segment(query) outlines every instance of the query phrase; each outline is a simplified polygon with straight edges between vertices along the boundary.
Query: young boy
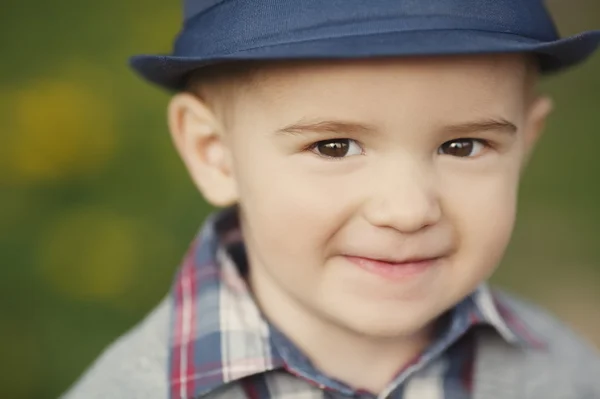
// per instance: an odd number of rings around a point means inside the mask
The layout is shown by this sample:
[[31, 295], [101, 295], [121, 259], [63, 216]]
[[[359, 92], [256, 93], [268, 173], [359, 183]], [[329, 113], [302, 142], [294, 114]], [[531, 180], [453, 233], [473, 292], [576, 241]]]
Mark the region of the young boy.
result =
[[561, 40], [540, 0], [188, 0], [185, 5], [185, 22], [172, 56], [137, 56], [132, 66], [150, 81], [176, 91], [167, 111], [173, 140], [196, 185], [210, 203], [225, 209], [209, 218], [182, 265], [170, 295], [140, 326], [114, 344], [68, 394], [68, 398], [401, 398], [405, 399], [520, 398], [600, 398], [600, 359], [592, 348], [541, 309], [499, 292], [492, 292], [485, 283], [500, 261], [509, 240], [514, 221], [519, 178], [551, 110], [551, 101], [535, 93], [537, 74], [561, 70], [584, 60], [600, 43], [600, 30]]

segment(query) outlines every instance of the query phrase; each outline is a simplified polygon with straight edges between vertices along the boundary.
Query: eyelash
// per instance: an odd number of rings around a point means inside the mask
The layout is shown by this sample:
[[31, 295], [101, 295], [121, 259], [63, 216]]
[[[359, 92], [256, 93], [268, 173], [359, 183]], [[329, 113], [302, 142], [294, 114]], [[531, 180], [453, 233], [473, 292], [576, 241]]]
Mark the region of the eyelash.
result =
[[[364, 149], [358, 141], [347, 138], [341, 138], [339, 139], [335, 139], [321, 140], [311, 144], [305, 148], [305, 151], [309, 151], [323, 158], [331, 160], [340, 160], [348, 157], [346, 155], [340, 156], [329, 156], [318, 152], [317, 148], [321, 145], [332, 143], [338, 143], [346, 141], [347, 142], [354, 143], [359, 146], [361, 150], [361, 154], [353, 154], [356, 155], [364, 155]], [[479, 151], [482, 152], [494, 147], [488, 140], [465, 137], [463, 138], [458, 138], [446, 141], [439, 146], [437, 152], [440, 155], [446, 155], [458, 158], [478, 158], [479, 154], [472, 156], [469, 155], [463, 156], [442, 153], [443, 147], [453, 144], [468, 141], [473, 143], [482, 145], [484, 147]]]
[[[478, 158], [483, 153], [493, 147], [490, 142], [486, 140], [482, 139], [470, 138], [467, 137], [463, 138], [459, 138], [447, 141], [438, 147], [438, 155], [446, 155], [459, 158]], [[461, 143], [465, 143], [463, 142], [468, 141], [482, 146], [480, 153], [473, 155], [462, 156], [458, 155], [446, 154], [442, 152], [444, 146], [448, 146], [452, 144]]]
[[311, 144], [305, 150], [309, 151], [319, 156], [328, 160], [335, 160], [333, 161], [341, 160], [348, 157], [346, 156], [337, 157], [333, 156], [330, 156], [317, 152], [317, 148], [321, 145], [332, 143], [338, 143], [346, 141], [357, 145], [360, 149], [360, 154], [353, 154], [356, 155], [364, 155], [364, 150], [361, 144], [357, 140], [346, 138], [338, 138], [340, 139], [335, 139], [321, 140]]

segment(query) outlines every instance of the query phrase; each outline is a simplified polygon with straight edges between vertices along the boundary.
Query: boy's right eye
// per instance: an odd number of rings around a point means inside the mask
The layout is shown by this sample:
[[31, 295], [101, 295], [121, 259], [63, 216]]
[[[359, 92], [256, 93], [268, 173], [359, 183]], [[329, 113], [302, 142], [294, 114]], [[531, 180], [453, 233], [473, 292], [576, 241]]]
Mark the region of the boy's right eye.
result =
[[349, 139], [333, 139], [316, 142], [309, 148], [318, 155], [328, 158], [342, 158], [357, 155], [361, 155], [363, 151], [359, 144], [355, 140]]

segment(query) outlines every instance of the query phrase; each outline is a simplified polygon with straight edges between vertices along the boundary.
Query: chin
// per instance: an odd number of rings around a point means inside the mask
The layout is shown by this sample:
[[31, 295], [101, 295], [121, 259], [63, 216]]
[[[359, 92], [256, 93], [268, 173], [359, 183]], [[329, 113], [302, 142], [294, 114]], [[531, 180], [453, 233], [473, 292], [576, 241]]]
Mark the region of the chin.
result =
[[346, 328], [360, 335], [378, 339], [396, 339], [402, 337], [411, 337], [422, 334], [427, 332], [431, 324], [435, 322], [436, 317], [429, 319], [422, 314], [416, 315], [397, 310], [394, 315], [388, 314], [382, 314], [382, 312], [367, 312], [360, 314], [356, 313], [346, 318], [346, 320], [339, 320], [338, 323], [345, 325]]

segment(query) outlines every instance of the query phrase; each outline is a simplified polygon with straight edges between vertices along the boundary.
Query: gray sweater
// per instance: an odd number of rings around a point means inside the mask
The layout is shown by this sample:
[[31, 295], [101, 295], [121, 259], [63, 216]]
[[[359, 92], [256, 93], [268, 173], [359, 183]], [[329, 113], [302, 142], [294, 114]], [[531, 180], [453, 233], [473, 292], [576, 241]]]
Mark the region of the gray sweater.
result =
[[[511, 346], [491, 331], [482, 330], [478, 336], [474, 383], [474, 399], [600, 399], [600, 357], [596, 349], [576, 335], [560, 322], [538, 307], [502, 293], [503, 298], [535, 334], [543, 339], [548, 346], [544, 351], [537, 351]], [[142, 322], [127, 334], [117, 340], [91, 367], [66, 395], [64, 399], [168, 399], [168, 359], [170, 314], [171, 306], [170, 299], [166, 299]], [[212, 393], [206, 398], [246, 398], [236, 385], [230, 388]], [[324, 397], [317, 389], [310, 394], [293, 398], [299, 399]]]

